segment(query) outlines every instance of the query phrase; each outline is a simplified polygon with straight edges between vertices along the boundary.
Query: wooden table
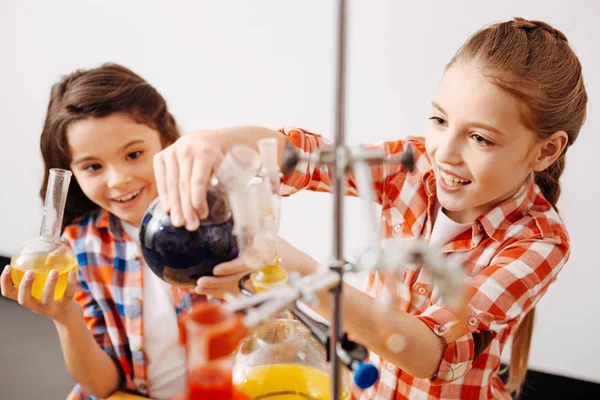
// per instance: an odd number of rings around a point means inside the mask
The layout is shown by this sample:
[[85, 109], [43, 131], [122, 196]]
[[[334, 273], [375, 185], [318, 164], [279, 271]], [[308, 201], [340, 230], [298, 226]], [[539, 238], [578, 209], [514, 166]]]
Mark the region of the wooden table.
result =
[[119, 391], [117, 391], [107, 398], [106, 400], [148, 400], [148, 398], [125, 392]]
[[[121, 391], [117, 391], [107, 398], [106, 400], [151, 400], [150, 398], [137, 395], [126, 392]], [[186, 396], [183, 394], [170, 399], [173, 400], [186, 400]], [[246, 399], [241, 399], [244, 400]]]
[[[140, 396], [133, 394], [120, 391], [116, 391], [113, 395], [109, 396], [106, 400], [149, 400], [149, 398]], [[235, 391], [234, 395], [233, 400], [251, 400], [249, 397], [239, 391]], [[174, 397], [170, 400], [186, 400], [188, 396], [184, 393]]]

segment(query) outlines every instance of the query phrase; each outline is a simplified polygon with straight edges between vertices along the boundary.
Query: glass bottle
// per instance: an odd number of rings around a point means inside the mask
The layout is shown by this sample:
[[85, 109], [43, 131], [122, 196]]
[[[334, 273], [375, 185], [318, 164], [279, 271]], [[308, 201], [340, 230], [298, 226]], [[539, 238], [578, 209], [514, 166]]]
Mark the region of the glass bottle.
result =
[[164, 211], [157, 198], [152, 202], [142, 218], [139, 236], [143, 256], [149, 268], [162, 279], [175, 286], [193, 289], [199, 277], [212, 275], [212, 270], [217, 264], [234, 259], [238, 254], [238, 245], [232, 229], [234, 225], [229, 201], [228, 192], [244, 187], [259, 171], [261, 163], [258, 153], [248, 146], [237, 144], [231, 147], [225, 156], [223, 161], [212, 178], [207, 194], [209, 212], [207, 217], [201, 221], [198, 229], [192, 232], [183, 227], [174, 227], [169, 214]]
[[186, 400], [250, 400], [234, 387], [232, 380], [233, 353], [243, 338], [248, 335], [248, 330], [244, 324], [241, 316], [229, 312], [220, 304], [209, 302], [202, 302], [194, 305], [180, 320], [180, 328], [181, 340], [186, 348], [187, 391], [177, 399]]
[[60, 299], [64, 295], [68, 280], [68, 273], [72, 270], [77, 271], [78, 265], [72, 250], [60, 240], [64, 212], [69, 185], [72, 174], [70, 171], [62, 169], [50, 169], [44, 205], [42, 222], [39, 236], [25, 243], [13, 256], [10, 263], [10, 271], [12, 280], [15, 287], [19, 287], [26, 272], [31, 269], [35, 275], [31, 291], [32, 296], [37, 299], [41, 299], [44, 287], [50, 271], [55, 270], [59, 273], [54, 293], [54, 299]]

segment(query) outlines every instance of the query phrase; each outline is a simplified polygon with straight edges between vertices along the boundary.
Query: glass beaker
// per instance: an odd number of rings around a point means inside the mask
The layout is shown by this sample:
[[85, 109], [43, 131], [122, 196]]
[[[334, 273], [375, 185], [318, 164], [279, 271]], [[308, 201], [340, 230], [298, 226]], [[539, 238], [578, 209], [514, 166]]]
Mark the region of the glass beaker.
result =
[[228, 312], [222, 305], [210, 302], [202, 302], [194, 305], [186, 315], [180, 321], [181, 340], [185, 346], [187, 362], [187, 400], [202, 400], [206, 399], [221, 400], [246, 399], [233, 387], [232, 378], [233, 353], [243, 338], [248, 335], [248, 331], [243, 322], [242, 317]]
[[231, 192], [230, 196], [235, 222], [234, 231], [236, 235], [240, 249], [240, 254], [248, 266], [255, 270], [250, 274], [249, 280], [252, 284], [252, 292], [262, 291], [287, 282], [287, 273], [279, 261], [278, 250], [277, 232], [274, 225], [273, 214], [272, 189], [267, 180], [253, 182], [245, 188]]
[[233, 233], [233, 220], [228, 196], [228, 192], [245, 186], [258, 172], [261, 164], [259, 154], [248, 146], [237, 144], [230, 148], [212, 180], [207, 193], [207, 200], [209, 211], [208, 217], [200, 221], [200, 226], [196, 231], [190, 232], [184, 227], [173, 227], [170, 216], [162, 208], [157, 198], [153, 201], [142, 218], [139, 237], [144, 258], [149, 268], [162, 279], [175, 286], [193, 288], [200, 277], [212, 275], [212, 270], [217, 264], [234, 259], [238, 254], [238, 245]]
[[13, 256], [10, 263], [10, 272], [14, 286], [18, 289], [26, 272], [30, 269], [36, 274], [32, 285], [31, 294], [36, 299], [40, 300], [49, 272], [54, 269], [58, 272], [58, 278], [54, 293], [54, 299], [60, 299], [64, 295], [68, 280], [68, 273], [72, 270], [77, 271], [78, 264], [72, 250], [60, 240], [64, 211], [70, 180], [72, 175], [71, 171], [60, 169], [50, 169], [44, 205], [40, 236], [25, 243]]
[[278, 233], [281, 213], [281, 197], [280, 188], [282, 175], [279, 164], [278, 156], [277, 141], [273, 138], [266, 138], [258, 141], [257, 144], [262, 163], [262, 168], [258, 176], [270, 186], [271, 194], [271, 203], [272, 205], [269, 218], [265, 219], [265, 223], [270, 225], [274, 232]]

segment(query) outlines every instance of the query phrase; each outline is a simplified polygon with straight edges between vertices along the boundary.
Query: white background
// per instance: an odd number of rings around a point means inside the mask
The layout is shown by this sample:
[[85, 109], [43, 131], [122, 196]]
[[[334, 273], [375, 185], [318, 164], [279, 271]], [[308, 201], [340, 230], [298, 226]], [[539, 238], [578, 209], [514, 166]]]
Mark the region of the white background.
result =
[[[143, 76], [165, 96], [173, 114], [185, 131], [239, 124], [259, 124], [272, 127], [295, 125], [320, 132], [333, 139], [336, 6], [333, 0], [159, 1], [5, 0], [0, 3], [0, 117], [3, 141], [0, 147], [0, 164], [3, 195], [0, 199], [0, 254], [10, 256], [25, 240], [38, 234], [41, 215], [38, 193], [43, 171], [38, 142], [51, 84], [76, 68], [93, 67], [108, 61], [121, 63]], [[572, 258], [539, 305], [530, 366], [536, 369], [600, 382], [600, 345], [597, 339], [600, 328], [597, 291], [600, 275], [597, 253], [598, 202], [597, 151], [600, 143], [597, 99], [600, 95], [600, 24], [600, 4], [595, 1], [564, 1], [552, 0], [486, 2], [465, 0], [441, 1], [349, 0], [349, 19], [347, 143], [370, 142], [423, 133], [432, 98], [446, 63], [468, 36], [486, 24], [519, 16], [547, 21], [565, 32], [581, 60], [590, 98], [588, 120], [575, 146], [570, 150], [559, 205], [572, 237]], [[285, 201], [281, 235], [319, 260], [326, 260], [331, 253], [332, 195], [301, 193]], [[347, 258], [353, 258], [362, 246], [364, 226], [358, 200], [348, 198], [345, 229]]]

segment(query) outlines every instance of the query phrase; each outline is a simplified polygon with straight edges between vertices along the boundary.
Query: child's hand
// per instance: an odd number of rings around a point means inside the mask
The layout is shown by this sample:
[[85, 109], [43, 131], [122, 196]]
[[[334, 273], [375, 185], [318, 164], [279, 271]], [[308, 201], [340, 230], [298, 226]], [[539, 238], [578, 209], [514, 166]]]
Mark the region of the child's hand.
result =
[[54, 298], [55, 285], [58, 279], [58, 274], [56, 270], [51, 270], [49, 274], [43, 290], [41, 300], [34, 299], [31, 294], [31, 290], [35, 275], [31, 270], [26, 272], [22, 280], [18, 291], [13, 285], [10, 275], [10, 267], [6, 266], [0, 278], [0, 287], [2, 295], [17, 302], [24, 307], [38, 314], [46, 316], [56, 321], [60, 321], [68, 317], [70, 313], [81, 311], [81, 307], [73, 299], [77, 283], [77, 279], [75, 271], [70, 271], [68, 275], [68, 281], [65, 293], [62, 299], [56, 300]]
[[282, 266], [289, 272], [296, 272], [303, 276], [311, 274], [317, 270], [318, 264], [312, 257], [293, 246], [283, 238], [279, 237], [278, 240], [278, 251]]
[[154, 156], [154, 169], [158, 193], [163, 209], [170, 214], [173, 225], [177, 227], [185, 226], [190, 231], [196, 230], [199, 225], [199, 221], [208, 215], [208, 208], [206, 199], [207, 189], [213, 172], [223, 160], [223, 153], [218, 144], [199, 133], [183, 136], [174, 143]]
[[[238, 285], [240, 278], [254, 270], [246, 264], [242, 256], [231, 261], [222, 263], [216, 266], [213, 271], [214, 276], [210, 277], [203, 277], [198, 279], [195, 291], [200, 294], [209, 295], [218, 298], [224, 298], [226, 294], [238, 295], [240, 293]], [[316, 271], [318, 264], [314, 259], [296, 248], [282, 238], [278, 236], [278, 252], [279, 256], [282, 261], [282, 265], [288, 272], [296, 272], [302, 275], [307, 275]]]
[[195, 291], [200, 294], [209, 295], [218, 298], [224, 298], [226, 294], [237, 295], [240, 293], [238, 285], [239, 280], [245, 275], [251, 272], [254, 270], [246, 265], [242, 257], [239, 257], [231, 261], [222, 263], [218, 265], [213, 269], [213, 274], [216, 276], [208, 277], [203, 277], [198, 279]]

